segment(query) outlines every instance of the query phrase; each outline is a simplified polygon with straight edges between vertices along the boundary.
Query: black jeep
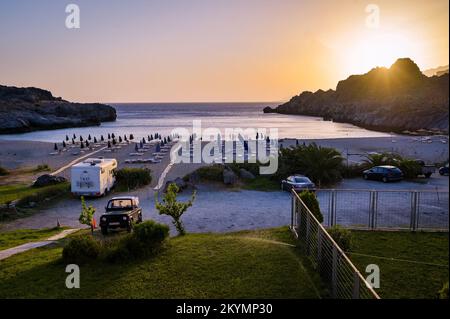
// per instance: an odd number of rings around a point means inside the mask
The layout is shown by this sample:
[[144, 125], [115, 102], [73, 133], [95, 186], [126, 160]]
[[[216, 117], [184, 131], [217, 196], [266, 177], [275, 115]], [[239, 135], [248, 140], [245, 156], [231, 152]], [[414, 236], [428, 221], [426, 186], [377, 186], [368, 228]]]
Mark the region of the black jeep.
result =
[[138, 197], [132, 196], [128, 196], [126, 197], [115, 197], [110, 200], [105, 208], [105, 212], [100, 218], [100, 225], [102, 234], [105, 235], [108, 233], [108, 229], [116, 229], [118, 228], [127, 229], [128, 232], [132, 232], [133, 224], [142, 222], [142, 210], [139, 206], [139, 201]]

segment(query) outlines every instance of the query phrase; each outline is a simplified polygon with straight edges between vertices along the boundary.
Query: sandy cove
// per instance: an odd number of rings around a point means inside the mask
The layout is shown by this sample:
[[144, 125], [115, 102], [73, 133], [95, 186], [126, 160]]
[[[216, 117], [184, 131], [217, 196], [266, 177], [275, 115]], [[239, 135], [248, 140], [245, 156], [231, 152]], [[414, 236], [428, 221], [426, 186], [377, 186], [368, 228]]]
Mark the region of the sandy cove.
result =
[[[448, 136], [431, 136], [426, 138], [422, 137], [402, 136], [395, 135], [391, 137], [347, 138], [298, 140], [298, 144], [314, 142], [321, 146], [332, 147], [340, 151], [344, 158], [348, 158], [350, 163], [360, 161], [364, 155], [370, 152], [395, 152], [407, 157], [417, 159], [422, 159], [428, 163], [438, 163], [447, 161], [449, 157]], [[54, 143], [30, 141], [9, 141], [0, 139], [0, 166], [10, 169], [27, 168], [32, 168], [42, 164], [48, 164], [53, 171], [91, 152], [98, 150], [101, 146], [89, 150], [85, 148], [83, 154], [71, 155], [80, 151], [79, 147], [71, 148], [57, 155], [49, 155], [54, 152]], [[168, 152], [159, 164], [124, 164], [125, 160], [129, 158], [140, 158], [128, 156], [134, 152], [135, 143], [130, 143], [113, 152], [103, 151], [96, 153], [93, 157], [102, 156], [106, 158], [113, 157], [117, 159], [120, 167], [128, 166], [137, 167], [149, 167], [153, 172], [153, 179], [152, 186], [156, 185], [158, 178], [170, 161]], [[191, 172], [203, 164], [178, 164], [173, 167], [167, 176], [172, 179], [176, 177], [182, 177]], [[282, 139], [279, 146], [286, 147], [296, 144], [296, 139]], [[147, 158], [152, 156], [156, 146], [152, 146], [142, 157]], [[69, 178], [70, 170], [66, 170], [61, 175]], [[13, 180], [5, 180], [3, 176], [3, 182], [0, 178], [0, 183], [13, 182]], [[30, 180], [36, 176], [30, 175]]]

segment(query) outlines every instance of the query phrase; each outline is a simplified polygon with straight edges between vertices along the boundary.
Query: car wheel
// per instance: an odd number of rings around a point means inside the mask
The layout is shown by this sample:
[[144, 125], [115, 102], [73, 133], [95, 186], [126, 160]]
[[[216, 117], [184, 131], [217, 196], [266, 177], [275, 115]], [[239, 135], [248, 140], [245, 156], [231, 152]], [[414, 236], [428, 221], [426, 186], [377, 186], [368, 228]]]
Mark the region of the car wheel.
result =
[[101, 232], [103, 235], [107, 235], [108, 234], [108, 230], [107, 227], [101, 227]]
[[388, 181], [387, 177], [383, 177], [382, 180], [383, 183], [387, 183]]
[[143, 214], [139, 214], [138, 221], [138, 223], [142, 223], [143, 220], [142, 215]]

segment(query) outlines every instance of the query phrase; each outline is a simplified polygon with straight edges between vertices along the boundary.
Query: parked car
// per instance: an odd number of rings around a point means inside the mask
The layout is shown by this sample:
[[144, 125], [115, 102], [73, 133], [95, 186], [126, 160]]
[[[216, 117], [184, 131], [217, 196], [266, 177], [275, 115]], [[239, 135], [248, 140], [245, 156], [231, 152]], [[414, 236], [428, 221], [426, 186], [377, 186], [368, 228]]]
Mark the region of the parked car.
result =
[[379, 180], [385, 182], [385, 183], [391, 181], [398, 181], [403, 179], [403, 175], [402, 171], [398, 168], [394, 166], [390, 166], [386, 165], [384, 166], [376, 166], [364, 171], [363, 174], [363, 178], [366, 180]]
[[310, 190], [314, 190], [316, 186], [315, 185], [308, 177], [301, 175], [292, 175], [294, 176], [290, 176], [285, 180], [281, 181], [281, 186], [282, 190], [290, 191], [290, 190], [294, 189], [295, 191]]
[[132, 232], [133, 224], [142, 222], [142, 210], [139, 206], [139, 201], [138, 197], [134, 196], [125, 196], [123, 197], [115, 197], [110, 200], [105, 208], [105, 213], [101, 215], [100, 220], [100, 226], [102, 234], [106, 235], [109, 229], [115, 229], [119, 228], [123, 229], [127, 229], [128, 232]]
[[430, 178], [432, 174], [436, 171], [436, 166], [434, 165], [424, 164], [426, 163], [422, 160], [416, 160], [416, 161], [420, 166], [421, 167], [421, 171], [419, 175], [422, 175], [426, 177], [426, 178]]
[[450, 175], [449, 174], [449, 165], [448, 163], [444, 166], [439, 168], [439, 174], [443, 176], [445, 175], [446, 176]]

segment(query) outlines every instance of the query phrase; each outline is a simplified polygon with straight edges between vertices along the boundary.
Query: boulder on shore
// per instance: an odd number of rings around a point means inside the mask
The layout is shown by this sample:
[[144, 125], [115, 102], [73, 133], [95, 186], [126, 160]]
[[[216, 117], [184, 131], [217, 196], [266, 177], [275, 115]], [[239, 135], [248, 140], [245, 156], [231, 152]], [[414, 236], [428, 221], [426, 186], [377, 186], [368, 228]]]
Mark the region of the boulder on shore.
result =
[[61, 176], [54, 176], [49, 174], [45, 174], [38, 177], [36, 181], [33, 184], [34, 187], [41, 187], [63, 183], [67, 181], [67, 179]]
[[255, 179], [255, 178], [254, 174], [253, 174], [247, 170], [242, 168], [239, 171], [240, 177], [243, 179]]
[[223, 173], [223, 180], [224, 184], [229, 185], [233, 185], [237, 183], [238, 179], [238, 178], [234, 172], [233, 171], [233, 170], [227, 167], [225, 167]]

